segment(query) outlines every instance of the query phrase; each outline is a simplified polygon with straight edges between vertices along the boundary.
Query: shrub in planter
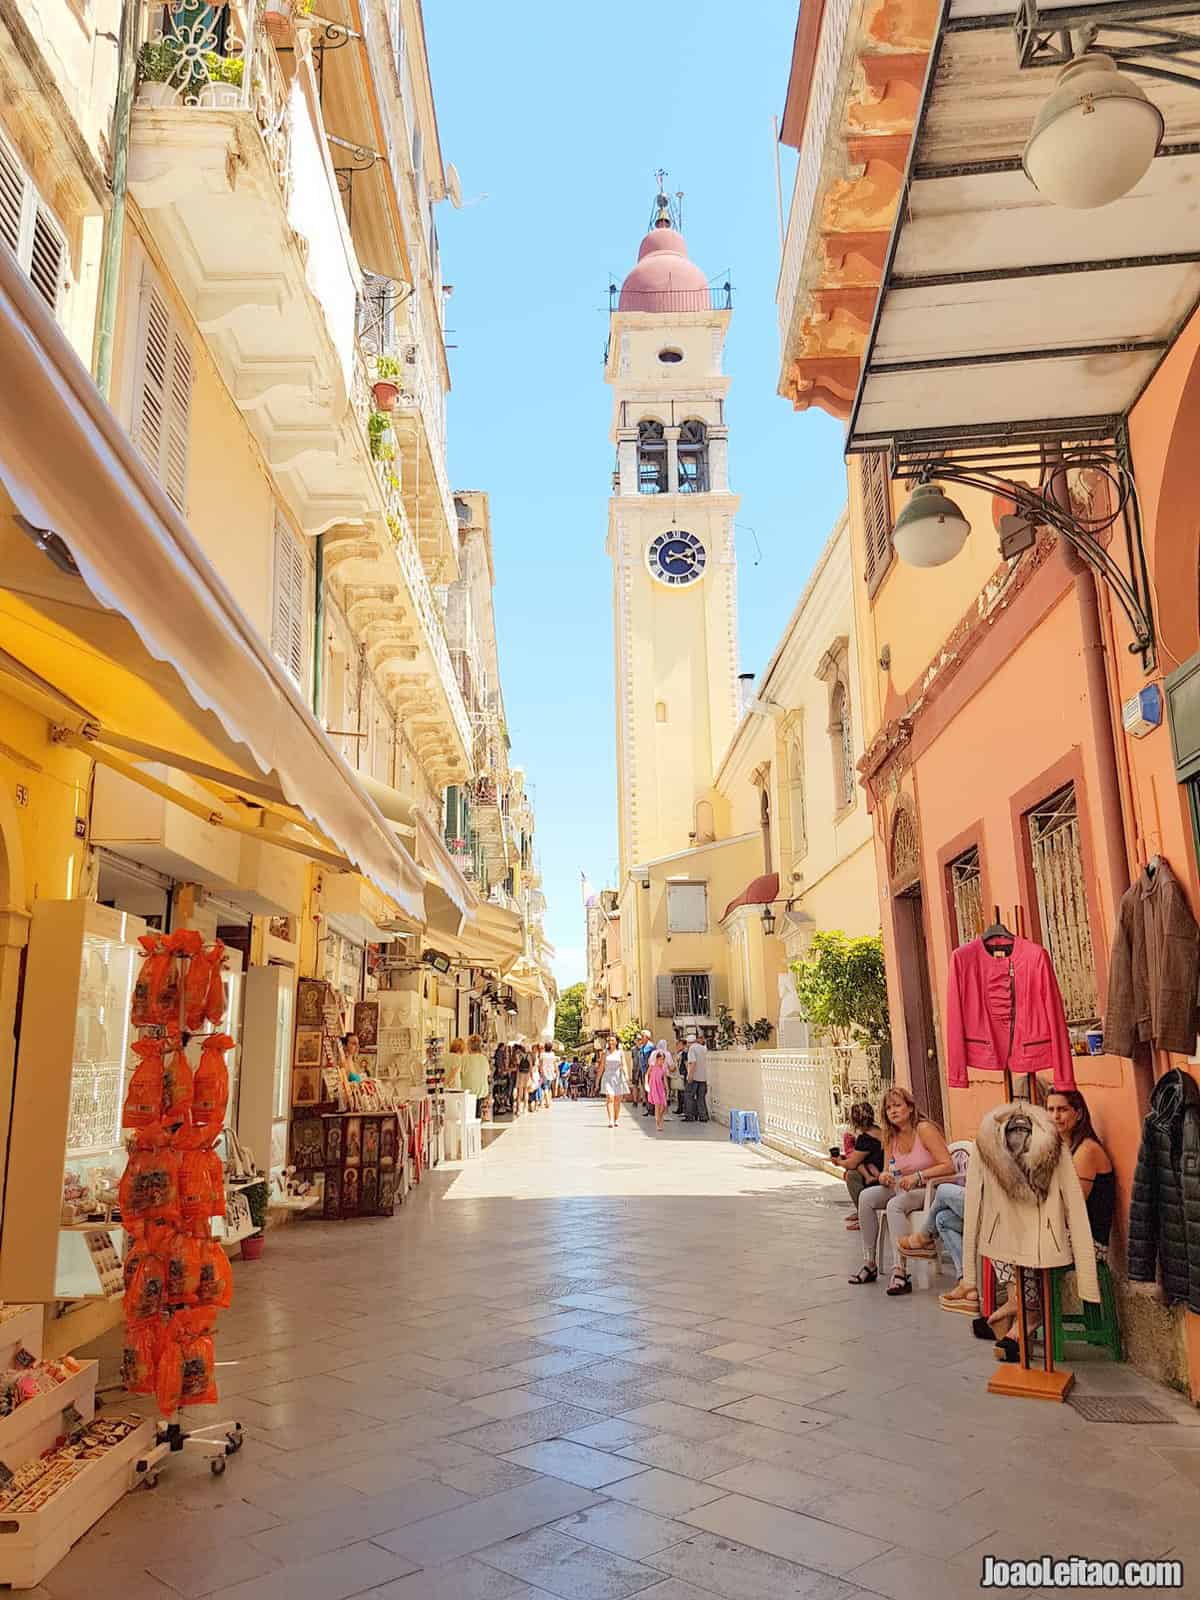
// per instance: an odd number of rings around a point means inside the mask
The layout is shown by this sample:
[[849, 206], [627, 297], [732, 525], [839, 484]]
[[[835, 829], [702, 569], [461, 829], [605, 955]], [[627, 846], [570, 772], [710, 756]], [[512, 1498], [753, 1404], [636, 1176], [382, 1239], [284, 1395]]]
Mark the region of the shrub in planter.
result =
[[381, 412], [371, 414], [368, 425], [371, 456], [377, 461], [387, 462], [393, 460], [395, 455], [395, 442], [387, 415]]
[[174, 104], [178, 97], [178, 89], [171, 81], [179, 68], [180, 56], [176, 41], [165, 37], [144, 42], [138, 54], [138, 83], [137, 102], [144, 106], [162, 106]]
[[242, 87], [244, 79], [244, 58], [240, 56], [224, 56], [209, 52], [204, 58], [208, 79], [200, 92], [200, 100], [202, 104], [213, 107], [238, 108], [242, 103]]

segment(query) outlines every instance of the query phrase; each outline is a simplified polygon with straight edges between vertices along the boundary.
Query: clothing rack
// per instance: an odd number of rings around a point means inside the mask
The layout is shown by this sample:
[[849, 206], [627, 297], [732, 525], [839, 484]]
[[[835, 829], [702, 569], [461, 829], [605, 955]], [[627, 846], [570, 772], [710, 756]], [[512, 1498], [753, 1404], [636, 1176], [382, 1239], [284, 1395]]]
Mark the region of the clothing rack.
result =
[[[1014, 1263], [1019, 1357], [1017, 1364], [1006, 1363], [999, 1367], [988, 1382], [988, 1392], [1011, 1397], [1063, 1402], [1074, 1385], [1074, 1372], [1055, 1367], [1051, 1323], [1051, 1284], [1049, 1268], [1033, 1269]], [[1040, 1369], [1030, 1365], [1031, 1338], [1026, 1292], [1026, 1272], [1035, 1272], [1038, 1280], [1038, 1300], [1041, 1310], [1043, 1337], [1043, 1360]], [[1019, 901], [1012, 907], [1012, 922], [1017, 937], [1027, 938], [1025, 908]], [[1032, 1105], [1040, 1105], [1040, 1093], [1036, 1073], [1026, 1074], [1026, 1097]], [[1004, 1104], [1015, 1099], [1012, 1069], [1005, 1066], [1003, 1073]], [[994, 925], [1001, 925], [1000, 906], [993, 906]]]

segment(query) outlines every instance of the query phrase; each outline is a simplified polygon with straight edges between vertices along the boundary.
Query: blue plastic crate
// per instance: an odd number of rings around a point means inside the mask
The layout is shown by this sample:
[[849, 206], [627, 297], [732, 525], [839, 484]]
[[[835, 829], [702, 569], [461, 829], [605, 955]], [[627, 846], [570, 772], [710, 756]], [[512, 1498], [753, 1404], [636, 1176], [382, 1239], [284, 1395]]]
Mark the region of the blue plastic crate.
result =
[[730, 1139], [736, 1143], [760, 1142], [760, 1133], [757, 1113], [753, 1111], [730, 1110]]

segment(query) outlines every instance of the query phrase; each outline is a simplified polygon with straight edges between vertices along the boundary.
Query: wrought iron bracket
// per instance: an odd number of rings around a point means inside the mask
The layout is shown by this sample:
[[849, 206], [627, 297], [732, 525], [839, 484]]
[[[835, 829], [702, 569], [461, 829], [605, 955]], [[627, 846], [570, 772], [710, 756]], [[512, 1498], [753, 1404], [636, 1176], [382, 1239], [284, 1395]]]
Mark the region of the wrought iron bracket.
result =
[[[1069, 445], [1040, 453], [1037, 484], [1013, 478], [1012, 471], [1032, 468], [1032, 460], [1014, 461], [1012, 454], [991, 457], [980, 449], [959, 454], [928, 449], [917, 455], [893, 443], [890, 463], [892, 476], [901, 481], [955, 483], [1010, 501], [1015, 515], [1001, 519], [1001, 555], [1015, 560], [1034, 546], [1039, 528], [1050, 527], [1111, 591], [1128, 620], [1134, 638], [1128, 647], [1149, 671], [1156, 655], [1153, 609], [1137, 494], [1124, 435], [1116, 443]], [[1069, 474], [1082, 471], [1097, 473], [1106, 481], [1108, 505], [1093, 516], [1074, 509], [1069, 490]], [[1112, 555], [1106, 536], [1119, 527], [1123, 531], [1127, 571]]]
[[1043, 19], [1036, 0], [1021, 0], [1013, 22], [1019, 68], [1060, 68], [1090, 51], [1102, 51], [1127, 72], [1200, 89], [1200, 65], [1182, 58], [1200, 50], [1200, 33], [1170, 26], [1174, 18], [1195, 19], [1195, 0], [1113, 0], [1107, 4], [1052, 9]]
[[329, 144], [346, 153], [348, 164], [334, 166], [335, 179], [340, 193], [346, 196], [347, 225], [352, 225], [353, 191], [353, 182], [357, 173], [368, 170], [380, 161], [385, 161], [386, 157], [370, 147], [355, 144], [326, 131], [326, 138]]

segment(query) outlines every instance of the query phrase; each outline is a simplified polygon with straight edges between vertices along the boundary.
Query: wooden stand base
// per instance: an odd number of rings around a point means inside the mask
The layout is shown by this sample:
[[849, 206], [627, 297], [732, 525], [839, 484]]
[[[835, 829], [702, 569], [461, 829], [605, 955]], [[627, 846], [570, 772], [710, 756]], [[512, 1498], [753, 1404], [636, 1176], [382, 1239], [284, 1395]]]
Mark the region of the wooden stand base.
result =
[[988, 1393], [1018, 1398], [1038, 1399], [1062, 1403], [1074, 1385], [1075, 1377], [1073, 1372], [1061, 1369], [1049, 1371], [1012, 1364], [999, 1367], [988, 1383]]

